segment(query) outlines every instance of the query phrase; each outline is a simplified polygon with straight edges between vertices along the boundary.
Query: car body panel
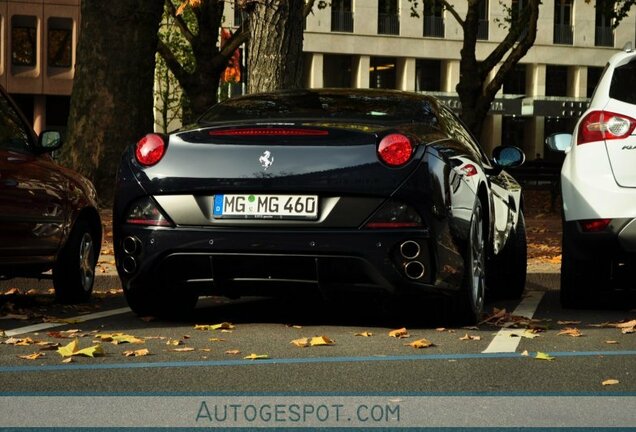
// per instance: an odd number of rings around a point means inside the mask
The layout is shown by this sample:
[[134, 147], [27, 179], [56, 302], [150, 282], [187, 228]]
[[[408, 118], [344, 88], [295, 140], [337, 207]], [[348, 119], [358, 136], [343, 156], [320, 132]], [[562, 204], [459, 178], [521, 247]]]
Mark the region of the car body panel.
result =
[[[490, 161], [454, 114], [433, 98], [410, 93], [374, 90], [328, 89], [245, 96], [213, 106], [213, 115], [195, 125], [165, 137], [166, 153], [156, 165], [145, 167], [137, 161], [134, 145], [124, 152], [117, 177], [117, 191], [112, 215], [116, 265], [126, 293], [142, 289], [158, 293], [165, 288], [237, 296], [247, 293], [264, 293], [289, 285], [310, 285], [323, 290], [364, 290], [393, 293], [412, 292], [458, 293], [464, 279], [464, 264], [474, 210], [480, 200], [487, 215], [488, 254], [498, 254], [518, 222], [521, 205], [521, 189], [514, 179]], [[316, 220], [278, 220], [270, 218], [222, 219], [213, 216], [214, 197], [220, 194], [315, 194], [320, 201]], [[380, 159], [377, 146], [388, 134], [400, 134], [409, 138], [413, 148], [412, 157], [401, 166], [391, 167]], [[330, 100], [352, 94], [363, 108], [372, 105], [378, 108], [356, 115], [356, 104], [345, 105], [345, 113], [330, 111], [308, 119], [302, 100]], [[149, 205], [171, 222], [170, 226], [145, 226], [126, 221], [139, 201]], [[422, 221], [415, 225], [373, 226], [372, 222], [388, 208], [415, 212]], [[421, 106], [423, 111], [414, 118], [387, 118], [376, 101], [393, 98], [406, 101], [409, 108]], [[289, 104], [296, 108], [277, 118], [258, 116], [249, 119], [235, 113], [254, 105]], [[401, 252], [404, 242], [417, 242], [417, 252], [412, 258]], [[424, 269], [420, 277], [411, 277], [408, 265]], [[232, 115], [226, 120], [222, 111], [227, 106]]]

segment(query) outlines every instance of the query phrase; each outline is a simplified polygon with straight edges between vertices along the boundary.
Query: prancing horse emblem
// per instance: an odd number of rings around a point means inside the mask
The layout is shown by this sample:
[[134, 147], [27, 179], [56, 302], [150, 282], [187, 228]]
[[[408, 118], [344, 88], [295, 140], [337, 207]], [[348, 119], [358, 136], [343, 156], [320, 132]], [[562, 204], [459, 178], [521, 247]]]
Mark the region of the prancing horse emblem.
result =
[[270, 151], [264, 151], [264, 153], [259, 157], [259, 161], [262, 167], [266, 170], [272, 165], [274, 161], [274, 157], [272, 156]]

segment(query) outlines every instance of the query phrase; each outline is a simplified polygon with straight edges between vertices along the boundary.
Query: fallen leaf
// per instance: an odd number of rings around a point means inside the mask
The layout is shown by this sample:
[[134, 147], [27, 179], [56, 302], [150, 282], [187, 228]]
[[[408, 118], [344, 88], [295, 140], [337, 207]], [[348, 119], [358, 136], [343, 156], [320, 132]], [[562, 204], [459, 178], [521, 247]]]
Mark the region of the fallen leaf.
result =
[[207, 339], [211, 342], [223, 342], [226, 340], [222, 338], [218, 338], [214, 337], [212, 338]]
[[62, 363], [71, 363], [73, 362], [73, 358], [72, 357], [68, 357], [64, 359], [63, 358]]
[[619, 344], [619, 342], [614, 340], [606, 340], [605, 343], [608, 344]]
[[366, 331], [364, 332], [356, 333], [355, 336], [368, 337], [374, 336], [373, 335], [373, 333]]
[[10, 289], [3, 293], [3, 295], [15, 295], [20, 293], [18, 289], [14, 287], [15, 288], [10, 288]]
[[29, 315], [23, 314], [16, 314], [10, 313], [0, 317], [0, 319], [7, 320], [28, 320], [30, 319]]
[[636, 320], [633, 320], [629, 321], [620, 323], [616, 323], [614, 326], [618, 328], [632, 328], [636, 327]]
[[190, 352], [195, 350], [194, 348], [190, 347], [183, 347], [181, 348], [176, 348], [170, 349], [167, 351], [178, 352]]
[[292, 344], [298, 347], [308, 347], [310, 343], [309, 338], [305, 337], [303, 338], [295, 339], [290, 342]]
[[79, 332], [81, 332], [81, 330], [77, 329], [69, 329], [71, 330], [61, 331], [57, 331], [47, 332], [48, 336], [56, 338], [74, 338], [79, 336]]
[[116, 345], [126, 343], [136, 344], [140, 344], [145, 343], [145, 341], [132, 335], [121, 333], [117, 333], [113, 334], [98, 334], [94, 336], [100, 339], [104, 342], [110, 342]]
[[622, 328], [621, 331], [622, 334], [628, 334], [635, 333], [636, 331], [636, 329], [634, 327], [630, 327], [628, 328]]
[[204, 324], [206, 325], [195, 325], [194, 329], [197, 330], [209, 331], [210, 330], [231, 330], [235, 328], [236, 327], [232, 324], [228, 322], [222, 322], [222, 323], [210, 325]]
[[619, 384], [619, 380], [613, 379], [608, 379], [604, 381], [603, 380], [602, 385], [605, 386], [610, 385], [614, 385]]
[[559, 325], [577, 325], [581, 323], [581, 321], [564, 320], [561, 320], [557, 321], [558, 326]]
[[550, 361], [554, 360], [554, 357], [542, 352], [537, 352], [535, 358], [536, 359], [542, 360], [546, 360]]
[[82, 349], [78, 349], [79, 341], [77, 338], [68, 344], [64, 346], [57, 349], [57, 352], [63, 357], [67, 357], [79, 355], [91, 357], [99, 356], [104, 355], [104, 351], [100, 343], [93, 346]]
[[286, 324], [287, 327], [289, 327], [297, 329], [302, 329], [302, 326], [298, 325]]
[[406, 338], [410, 337], [406, 328], [401, 328], [389, 332], [389, 336], [391, 337], [400, 338]]
[[0, 338], [5, 338], [7, 337], [5, 332], [2, 330], [0, 330]]
[[184, 343], [180, 340], [176, 339], [169, 339], [166, 343], [166, 345], [174, 346], [178, 346], [183, 344]]
[[134, 357], [139, 356], [146, 356], [150, 354], [149, 350], [145, 348], [146, 349], [132, 350], [128, 350], [123, 352], [122, 355], [123, 355], [127, 357], [134, 356]]
[[530, 329], [526, 329], [525, 331], [520, 334], [519, 335], [519, 336], [524, 338], [533, 339], [541, 336], [535, 332], [537, 331], [535, 331]]
[[427, 348], [433, 346], [434, 346], [434, 344], [428, 340], [424, 338], [412, 342], [404, 345], [407, 345], [417, 349]]
[[45, 356], [45, 354], [41, 352], [38, 352], [27, 355], [19, 355], [18, 357], [22, 359], [31, 360], [35, 360], [37, 359]]
[[184, 335], [183, 334], [182, 339], [187, 340], [191, 338], [191, 336], [189, 335]]
[[441, 327], [434, 329], [439, 332], [443, 332], [447, 330], [445, 329], [447, 328]]
[[310, 343], [311, 346], [327, 346], [334, 345], [335, 341], [325, 336], [317, 336], [311, 338]]
[[481, 338], [480, 336], [469, 335], [467, 332], [465, 335], [465, 336], [459, 338], [459, 340], [465, 341], [470, 340], [474, 340], [478, 341], [482, 339]]
[[251, 360], [269, 359], [269, 356], [265, 354], [257, 354], [253, 353], [248, 356], [245, 356], [244, 359]]
[[199, 351], [207, 352], [211, 352], [212, 350], [209, 348], [200, 348]]
[[236, 355], [240, 354], [240, 350], [228, 350], [224, 352], [226, 353], [224, 354], [232, 355]]
[[3, 342], [4, 344], [18, 346], [26, 346], [31, 345], [35, 343], [32, 339], [28, 337], [26, 338], [20, 338], [10, 337]]
[[529, 356], [529, 352], [526, 350], [525, 350], [519, 355], [524, 356]]
[[556, 335], [567, 335], [573, 337], [580, 337], [584, 335], [576, 328], [567, 328], [562, 330]]

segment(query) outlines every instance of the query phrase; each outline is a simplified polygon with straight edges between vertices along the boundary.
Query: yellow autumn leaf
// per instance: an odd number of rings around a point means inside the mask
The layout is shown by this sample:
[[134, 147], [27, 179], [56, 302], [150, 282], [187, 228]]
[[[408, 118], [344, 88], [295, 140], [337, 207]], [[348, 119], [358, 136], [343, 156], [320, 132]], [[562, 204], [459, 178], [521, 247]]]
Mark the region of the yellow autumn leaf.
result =
[[138, 344], [146, 342], [142, 339], [132, 335], [121, 333], [117, 333], [113, 334], [98, 334], [94, 336], [104, 342], [110, 342], [116, 345], [125, 343]]
[[400, 338], [406, 338], [410, 337], [406, 328], [401, 328], [399, 329], [393, 330], [389, 332], [389, 336], [391, 337]]
[[68, 357], [72, 356], [81, 355], [91, 357], [99, 356], [104, 354], [103, 348], [99, 343], [93, 346], [82, 349], [78, 349], [79, 342], [77, 338], [76, 338], [68, 344], [62, 347], [58, 348], [57, 352], [63, 357]]
[[41, 352], [38, 352], [27, 355], [19, 355], [18, 357], [22, 359], [31, 360], [35, 360], [37, 359], [45, 356], [45, 354]]
[[537, 332], [536, 330], [528, 329], [525, 330], [519, 335], [524, 338], [532, 339], [536, 338], [540, 336]]
[[606, 379], [608, 380], [604, 380], [602, 383], [603, 386], [612, 385], [614, 385], [619, 384], [619, 380], [613, 379]]
[[150, 351], [147, 349], [141, 349], [137, 350], [128, 350], [123, 352], [122, 355], [127, 357], [134, 356], [134, 357], [141, 356], [146, 356], [150, 354]]
[[365, 332], [356, 333], [355, 336], [368, 337], [374, 336], [372, 332], [365, 331]]
[[619, 344], [619, 342], [614, 340], [606, 340], [605, 343], [608, 344]]
[[236, 327], [234, 325], [228, 322], [224, 322], [216, 324], [208, 325], [210, 324], [199, 325], [195, 325], [194, 329], [197, 330], [209, 331], [212, 330], [232, 330]]
[[10, 337], [3, 342], [4, 344], [18, 346], [26, 346], [31, 345], [35, 343], [32, 339], [28, 337], [26, 338], [20, 338]]
[[169, 339], [166, 343], [166, 345], [174, 346], [178, 346], [183, 344], [184, 343], [180, 340], [176, 339]]
[[244, 359], [251, 360], [269, 359], [269, 356], [265, 354], [257, 354], [253, 353], [249, 355], [244, 357]]
[[225, 354], [232, 355], [236, 355], [240, 354], [240, 350], [233, 349], [235, 350], [227, 350], [226, 349]]
[[433, 346], [434, 346], [434, 344], [428, 340], [424, 338], [423, 338], [421, 339], [420, 339], [405, 345], [407, 345], [417, 349], [427, 348]]
[[226, 340], [222, 338], [218, 338], [215, 337], [207, 339], [211, 342], [222, 342]]
[[535, 358], [535, 359], [551, 361], [554, 360], [554, 357], [542, 352], [537, 352]]
[[305, 337], [303, 338], [295, 339], [290, 342], [292, 344], [298, 347], [308, 347], [310, 343], [309, 338]]
[[317, 336], [311, 338], [310, 343], [311, 346], [325, 346], [334, 345], [335, 341], [325, 336]]
[[573, 337], [580, 337], [584, 335], [576, 328], [566, 328], [562, 330], [556, 335], [565, 335]]
[[478, 341], [482, 339], [481, 338], [480, 336], [469, 335], [467, 332], [465, 335], [465, 336], [459, 338], [459, 340], [465, 341], [470, 340], [474, 340]]
[[182, 348], [177, 348], [169, 349], [169, 351], [176, 352], [190, 352], [195, 350], [194, 348], [190, 347], [180, 347]]
[[73, 362], [73, 358], [72, 357], [68, 357], [64, 359], [63, 358], [62, 363], [71, 363]]
[[529, 352], [526, 350], [525, 350], [519, 355], [524, 356], [529, 356]]

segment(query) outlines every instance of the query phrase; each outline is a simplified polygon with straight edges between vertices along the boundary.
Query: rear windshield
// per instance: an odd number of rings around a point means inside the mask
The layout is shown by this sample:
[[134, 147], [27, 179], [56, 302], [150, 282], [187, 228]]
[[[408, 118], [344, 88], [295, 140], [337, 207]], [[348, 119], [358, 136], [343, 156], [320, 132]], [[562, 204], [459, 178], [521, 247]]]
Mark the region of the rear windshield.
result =
[[292, 93], [269, 94], [249, 96], [227, 100], [214, 106], [205, 113], [198, 121], [208, 123], [226, 121], [235, 121], [251, 119], [273, 119], [308, 118], [345, 119], [370, 120], [374, 122], [392, 122], [396, 121], [405, 122], [430, 122], [435, 120], [430, 104], [427, 100], [420, 97], [385, 93], [373, 95], [368, 94], [296, 92]]
[[612, 77], [610, 92], [610, 97], [631, 104], [636, 104], [636, 57], [635, 59], [624, 65], [617, 67], [616, 68]]

